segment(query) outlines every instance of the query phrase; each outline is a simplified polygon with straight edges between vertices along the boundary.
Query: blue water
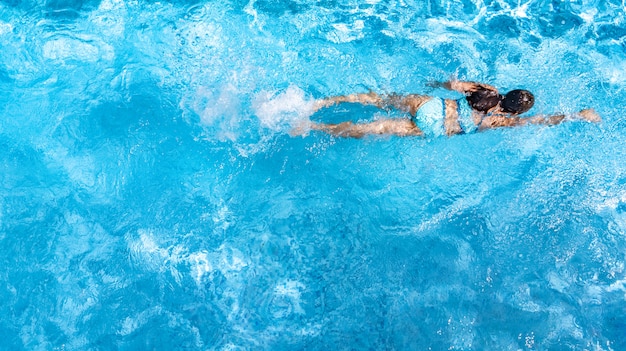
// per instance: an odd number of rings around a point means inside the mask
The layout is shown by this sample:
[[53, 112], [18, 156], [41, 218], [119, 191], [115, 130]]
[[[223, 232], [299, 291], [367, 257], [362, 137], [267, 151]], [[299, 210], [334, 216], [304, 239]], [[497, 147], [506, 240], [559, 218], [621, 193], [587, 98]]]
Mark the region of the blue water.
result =
[[[526, 1], [409, 0], [377, 1], [160, 1], [0, 0], [0, 315], [0, 350], [626, 350], [626, 118], [626, 15], [622, 0]], [[318, 132], [292, 138], [287, 131], [302, 121], [362, 121], [397, 113], [343, 105], [310, 115], [311, 100], [322, 96], [367, 91], [456, 95], [426, 87], [426, 82], [454, 77], [485, 82], [506, 90], [519, 87], [534, 91], [537, 102], [531, 113], [573, 112], [593, 106], [604, 119], [601, 124], [569, 123], [553, 127], [527, 127], [436, 139], [402, 138], [338, 139]]]

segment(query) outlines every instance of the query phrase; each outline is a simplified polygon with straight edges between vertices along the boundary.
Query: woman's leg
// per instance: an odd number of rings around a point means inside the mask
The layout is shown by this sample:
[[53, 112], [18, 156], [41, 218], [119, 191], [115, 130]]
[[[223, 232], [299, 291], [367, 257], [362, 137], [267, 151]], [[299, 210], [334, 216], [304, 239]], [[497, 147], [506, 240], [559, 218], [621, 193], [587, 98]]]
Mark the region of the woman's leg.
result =
[[315, 109], [316, 111], [320, 109], [344, 102], [353, 103], [359, 103], [365, 105], [373, 105], [380, 108], [393, 107], [415, 116], [416, 111], [426, 102], [432, 98], [429, 96], [413, 94], [407, 95], [399, 95], [395, 94], [383, 95], [382, 96], [373, 92], [368, 93], [364, 93], [336, 96], [317, 100], [315, 103]]
[[365, 105], [374, 105], [380, 107], [382, 107], [383, 100], [381, 96], [373, 92], [368, 93], [360, 93], [347, 95], [335, 96], [316, 100], [315, 105], [315, 110], [317, 110], [341, 103], [345, 102], [354, 103], [359, 103]]
[[408, 119], [382, 119], [373, 122], [356, 124], [351, 122], [346, 122], [335, 124], [314, 123], [310, 126], [312, 130], [317, 130], [326, 132], [332, 135], [342, 137], [361, 138], [367, 135], [385, 135], [408, 136], [422, 136], [423, 132], [416, 126], [414, 122]]

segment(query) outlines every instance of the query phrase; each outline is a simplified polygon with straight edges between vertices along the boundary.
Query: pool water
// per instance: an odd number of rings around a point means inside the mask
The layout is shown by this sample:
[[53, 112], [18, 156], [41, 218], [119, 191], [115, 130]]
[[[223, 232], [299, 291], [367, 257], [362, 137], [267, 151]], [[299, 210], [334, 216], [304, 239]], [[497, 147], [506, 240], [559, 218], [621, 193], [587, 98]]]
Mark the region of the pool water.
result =
[[[626, 350], [626, 126], [626, 12], [623, 0], [526, 1], [439, 0], [295, 1], [249, 0], [156, 2], [112, 0], [0, 0], [0, 216], [0, 350]], [[318, 132], [292, 137], [289, 130], [307, 120], [331, 122], [403, 117], [402, 113], [343, 104], [312, 114], [314, 98], [355, 92], [420, 93], [459, 98], [455, 94], [427, 87], [426, 82], [453, 78], [490, 83], [503, 90], [526, 87], [537, 96], [531, 114], [572, 113], [592, 106], [604, 118], [601, 124], [573, 122], [551, 127], [527, 127], [432, 139], [391, 137], [340, 139]]]

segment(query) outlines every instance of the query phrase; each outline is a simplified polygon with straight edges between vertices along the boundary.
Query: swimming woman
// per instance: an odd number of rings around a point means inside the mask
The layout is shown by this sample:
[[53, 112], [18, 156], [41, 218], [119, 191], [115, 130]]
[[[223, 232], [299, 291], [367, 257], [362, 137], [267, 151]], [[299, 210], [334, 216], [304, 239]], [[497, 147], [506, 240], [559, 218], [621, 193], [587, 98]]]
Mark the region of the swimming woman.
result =
[[432, 136], [467, 134], [494, 128], [520, 126], [531, 124], [540, 125], [556, 125], [568, 120], [582, 120], [592, 122], [600, 122], [602, 118], [592, 109], [586, 109], [574, 114], [540, 115], [528, 117], [517, 116], [528, 111], [534, 104], [534, 95], [528, 91], [515, 89], [502, 96], [493, 86], [480, 83], [453, 80], [448, 82], [437, 82], [429, 84], [434, 87], [441, 87], [463, 93], [465, 97], [457, 100], [412, 94], [403, 96], [394, 94], [384, 95], [373, 93], [344, 95], [320, 99], [315, 102], [315, 111], [340, 103], [357, 103], [376, 106], [383, 109], [394, 108], [410, 114], [411, 118], [380, 119], [369, 123], [359, 123], [345, 122], [337, 124], [313, 123], [309, 125], [310, 129], [323, 131], [336, 136], [360, 138], [366, 135]]

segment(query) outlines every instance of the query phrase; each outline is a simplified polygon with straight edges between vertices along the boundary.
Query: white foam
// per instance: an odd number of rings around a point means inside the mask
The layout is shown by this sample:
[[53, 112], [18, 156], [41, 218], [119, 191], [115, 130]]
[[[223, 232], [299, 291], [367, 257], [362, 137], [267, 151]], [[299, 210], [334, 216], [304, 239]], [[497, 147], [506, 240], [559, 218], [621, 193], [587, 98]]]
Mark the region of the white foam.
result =
[[153, 272], [169, 272], [176, 282], [180, 284], [182, 279], [182, 275], [178, 270], [178, 264], [184, 263], [187, 250], [181, 245], [175, 245], [165, 248], [161, 247], [156, 240], [158, 238], [149, 230], [139, 229], [137, 238], [128, 237], [128, 245], [132, 258], [136, 265]]
[[[75, 38], [64, 36], [60, 36], [46, 42], [43, 46], [43, 56], [48, 59], [61, 61], [72, 60], [87, 62], [96, 62], [100, 59], [111, 60], [114, 58], [114, 51], [112, 47], [96, 38], [89, 37]], [[97, 46], [89, 43], [97, 43]]]
[[520, 5], [511, 11], [511, 15], [514, 17], [519, 18], [529, 18], [529, 16], [527, 14], [528, 7], [528, 3], [526, 3], [521, 5]]
[[0, 21], [0, 35], [10, 34], [13, 30], [14, 29], [13, 24]]
[[274, 93], [263, 91], [257, 94], [253, 100], [252, 106], [260, 121], [262, 127], [277, 131], [285, 131], [295, 126], [300, 122], [307, 120], [309, 116], [313, 114], [314, 110], [314, 100], [308, 97], [302, 89], [291, 85], [287, 90], [277, 95]]
[[55, 165], [59, 165], [64, 168], [69, 178], [77, 185], [85, 189], [94, 189], [97, 185], [97, 176], [96, 163], [94, 157], [91, 155], [70, 155], [67, 149], [61, 146], [45, 145], [48, 148], [45, 152], [46, 157]]
[[256, 1], [257, 0], [252, 0], [248, 2], [248, 3], [243, 9], [245, 13], [253, 17], [252, 25], [260, 28], [262, 25], [259, 19], [259, 15], [254, 6]]
[[549, 272], [546, 277], [551, 288], [559, 292], [564, 293], [566, 289], [570, 286], [570, 283], [561, 277], [555, 272]]
[[337, 44], [350, 42], [356, 40], [362, 39], [364, 36], [363, 30], [365, 26], [363, 20], [356, 20], [353, 24], [339, 23], [334, 24], [330, 25], [335, 29], [327, 35], [327, 39]]
[[109, 41], [114, 38], [118, 39], [123, 37], [126, 24], [125, 18], [128, 18], [128, 13], [125, 2], [122, 0], [102, 0], [97, 10], [90, 13], [88, 17], [91, 24], [95, 25], [102, 34], [106, 35], [107, 40]]
[[237, 127], [240, 121], [240, 108], [241, 104], [237, 88], [231, 84], [227, 84], [217, 89], [209, 89], [203, 86], [199, 87], [189, 102], [184, 101], [180, 103], [184, 105], [188, 103], [190, 108], [199, 116], [203, 125], [209, 127], [217, 128], [217, 137], [221, 140], [235, 140]]
[[213, 267], [209, 260], [208, 253], [205, 251], [195, 253], [191, 253], [188, 258], [192, 273], [193, 273], [193, 277], [198, 285], [200, 285], [204, 276], [211, 273], [213, 271]]
[[127, 317], [122, 321], [120, 326], [117, 332], [118, 335], [122, 336], [126, 336], [130, 335], [135, 332], [142, 327], [152, 318], [156, 315], [163, 314], [163, 310], [160, 306], [156, 306], [147, 309], [131, 317]]
[[305, 312], [301, 305], [301, 291], [307, 289], [305, 285], [298, 281], [292, 280], [287, 280], [280, 283], [275, 287], [274, 292], [275, 296], [280, 297], [288, 301], [289, 306], [285, 308], [279, 308], [272, 314], [276, 318], [280, 318], [285, 317], [291, 314], [305, 314]]
[[593, 24], [593, 22], [595, 18], [598, 13], [598, 10], [595, 8], [591, 8], [586, 11], [578, 15], [588, 24]]
[[222, 273], [226, 276], [236, 274], [248, 266], [247, 258], [238, 249], [222, 244], [217, 250], [219, 256], [217, 266]]

